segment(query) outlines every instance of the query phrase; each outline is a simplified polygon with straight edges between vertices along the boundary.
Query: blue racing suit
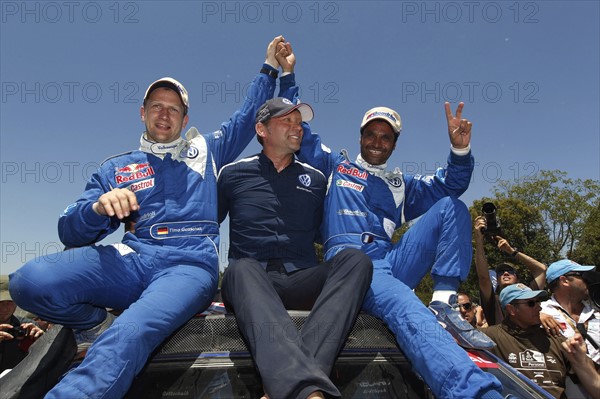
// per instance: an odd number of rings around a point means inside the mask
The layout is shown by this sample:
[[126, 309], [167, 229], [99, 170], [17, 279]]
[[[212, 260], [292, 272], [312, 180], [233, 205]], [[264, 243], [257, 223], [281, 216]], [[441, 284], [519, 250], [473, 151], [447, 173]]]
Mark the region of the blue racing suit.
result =
[[[399, 170], [385, 171], [385, 165], [374, 166], [365, 162], [360, 155], [355, 162], [350, 161], [345, 153], [334, 154], [322, 144], [318, 135], [311, 132], [308, 124], [304, 124], [304, 136], [298, 158], [322, 171], [329, 178], [329, 187], [325, 202], [325, 213], [321, 230], [324, 243], [325, 258], [329, 259], [344, 248], [360, 248], [373, 259], [374, 271], [373, 278], [363, 304], [363, 310], [383, 320], [394, 334], [400, 347], [438, 398], [483, 398], [501, 389], [501, 385], [495, 377], [480, 370], [447, 332], [440, 326], [435, 317], [421, 302], [412, 290], [429, 270], [441, 289], [449, 282], [457, 288], [459, 280], [465, 280], [469, 270], [471, 257], [471, 222], [466, 206], [456, 198], [466, 190], [470, 180], [474, 163], [470, 152], [464, 155], [450, 154], [447, 167], [438, 169], [433, 176], [403, 175]], [[420, 217], [396, 245], [391, 242], [393, 232], [404, 223]]]
[[[218, 283], [218, 236], [216, 175], [222, 166], [235, 160], [255, 135], [255, 115], [259, 107], [273, 96], [276, 79], [262, 72], [253, 81], [242, 107], [214, 133], [200, 135], [194, 127], [188, 131], [185, 137], [168, 144], [152, 143], [142, 136], [140, 149], [109, 158], [90, 179], [82, 196], [73, 204], [68, 206], [59, 220], [59, 236], [66, 246], [74, 249], [30, 261], [11, 276], [10, 287], [13, 298], [19, 305], [44, 319], [76, 329], [86, 330], [102, 322], [106, 316], [106, 308], [125, 310], [91, 346], [82, 364], [67, 374], [46, 398], [119, 398], [123, 397], [155, 348], [174, 331], [195, 314], [206, 308], [212, 302]], [[92, 207], [101, 195], [115, 188], [127, 188], [135, 193], [140, 209], [127, 219], [132, 229], [124, 235], [122, 243], [108, 246], [92, 245], [117, 229], [121, 224], [120, 219], [96, 214]], [[294, 78], [281, 77], [281, 91], [288, 89]]]

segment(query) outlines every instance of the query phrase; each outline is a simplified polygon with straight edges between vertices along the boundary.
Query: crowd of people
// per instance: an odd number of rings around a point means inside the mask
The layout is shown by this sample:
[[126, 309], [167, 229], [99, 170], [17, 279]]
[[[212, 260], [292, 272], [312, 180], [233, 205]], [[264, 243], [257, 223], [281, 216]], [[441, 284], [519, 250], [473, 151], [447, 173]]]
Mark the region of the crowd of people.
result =
[[[482, 216], [474, 220], [475, 264], [478, 278], [481, 307], [487, 327], [480, 329], [497, 344], [491, 351], [557, 398], [600, 399], [600, 367], [598, 345], [600, 338], [600, 308], [590, 302], [588, 286], [584, 280], [585, 273], [599, 274], [592, 265], [586, 266], [565, 258], [547, 266], [511, 246], [508, 240], [498, 235], [492, 235], [488, 237], [504, 255], [525, 266], [532, 278], [528, 285], [519, 278], [516, 265], [510, 262], [504, 262], [494, 265], [495, 278], [493, 282], [483, 245], [486, 225], [486, 218]], [[582, 359], [581, 352], [586, 353], [587, 361]]]
[[[2, 368], [11, 369], [28, 353], [24, 342], [38, 339], [44, 332], [35, 321], [16, 318], [13, 314], [17, 305], [45, 320], [72, 328], [79, 350], [88, 350], [82, 363], [61, 379], [45, 398], [123, 397], [155, 348], [186, 321], [209, 306], [218, 287], [218, 225], [229, 216], [230, 241], [229, 260], [220, 289], [227, 310], [233, 313], [260, 375], [265, 399], [342, 397], [329, 375], [360, 310], [382, 319], [409, 360], [437, 398], [504, 399], [501, 382], [475, 365], [463, 348], [489, 349], [557, 398], [563, 398], [572, 389], [596, 399], [600, 396], [600, 312], [589, 303], [583, 274], [595, 269], [565, 259], [547, 266], [511, 246], [507, 238], [492, 236], [499, 250], [528, 269], [533, 278], [528, 286], [520, 282], [514, 263], [495, 264], [495, 286], [484, 251], [485, 218], [475, 218], [473, 229], [467, 207], [457, 198], [468, 189], [475, 163], [471, 148], [472, 122], [463, 117], [463, 102], [453, 111], [448, 102], [444, 106], [450, 150], [446, 166], [427, 176], [405, 174], [386, 164], [397, 145], [403, 127], [399, 113], [381, 105], [366, 111], [358, 128], [359, 152], [354, 159], [344, 150], [334, 154], [309, 127], [316, 113], [309, 104], [301, 103], [295, 77], [296, 58], [291, 45], [280, 35], [267, 44], [266, 57], [241, 107], [213, 133], [200, 135], [193, 126], [181, 137], [189, 119], [190, 99], [184, 85], [169, 76], [151, 83], [145, 93], [139, 115], [144, 126], [139, 149], [109, 158], [90, 179], [81, 198], [67, 207], [59, 220], [59, 234], [70, 253], [57, 260], [36, 259], [25, 264], [2, 283], [0, 334]], [[458, 291], [469, 273], [473, 253], [473, 236], [480, 298]], [[428, 272], [433, 280], [432, 300], [426, 307], [412, 291]], [[296, 336], [290, 337], [288, 310], [308, 310], [310, 315]], [[124, 224], [127, 231], [119, 245], [94, 245]], [[259, 154], [236, 160], [253, 137], [263, 146]], [[398, 242], [392, 242], [393, 232], [409, 221], [415, 221]], [[323, 243], [324, 259], [318, 260], [313, 243]], [[569, 387], [571, 377], [576, 375], [580, 384]], [[279, 80], [279, 97], [273, 96]]]

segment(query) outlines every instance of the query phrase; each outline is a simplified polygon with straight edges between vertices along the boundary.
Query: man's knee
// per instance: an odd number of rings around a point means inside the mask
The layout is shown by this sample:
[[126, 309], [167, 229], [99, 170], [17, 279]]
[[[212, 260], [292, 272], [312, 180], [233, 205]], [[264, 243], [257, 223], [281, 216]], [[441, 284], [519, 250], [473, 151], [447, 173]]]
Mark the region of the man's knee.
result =
[[[17, 305], [30, 311], [32, 306], [43, 301], [43, 293], [56, 292], [57, 287], [52, 286], [51, 282], [44, 282], [45, 273], [38, 269], [32, 260], [24, 265], [16, 272], [11, 274], [9, 282], [9, 290], [12, 298]], [[59, 287], [63, 289], [64, 287]]]
[[471, 217], [467, 207], [460, 199], [453, 197], [444, 197], [438, 201], [428, 212], [432, 212], [439, 215], [436, 219], [438, 220], [441, 225], [458, 225], [460, 226], [469, 225], [469, 236], [470, 234]]
[[226, 304], [230, 301], [240, 296], [240, 291], [246, 289], [249, 285], [253, 285], [257, 278], [258, 273], [264, 273], [262, 266], [256, 259], [247, 258], [231, 260], [224, 273], [221, 285], [221, 291], [224, 301]]
[[258, 261], [254, 259], [248, 258], [243, 258], [230, 261], [225, 271], [224, 278], [227, 276], [227, 278], [243, 278], [249, 274], [257, 271], [258, 270], [262, 270], [262, 267]]
[[339, 252], [335, 257], [336, 262], [342, 267], [348, 267], [353, 269], [353, 272], [360, 273], [366, 275], [371, 276], [373, 271], [373, 265], [372, 261], [369, 256], [362, 251], [357, 249], [352, 248], [348, 248]]
[[465, 203], [459, 199], [455, 197], [442, 197], [436, 204], [436, 206], [440, 206], [444, 209], [451, 209], [456, 212], [463, 213], [468, 213], [468, 209]]

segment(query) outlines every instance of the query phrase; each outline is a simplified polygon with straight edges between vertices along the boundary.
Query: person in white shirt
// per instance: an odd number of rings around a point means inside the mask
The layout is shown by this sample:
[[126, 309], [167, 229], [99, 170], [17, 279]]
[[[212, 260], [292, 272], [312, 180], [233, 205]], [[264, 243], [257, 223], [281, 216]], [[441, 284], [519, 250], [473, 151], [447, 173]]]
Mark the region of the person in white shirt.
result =
[[600, 311], [594, 308], [590, 302], [588, 288], [582, 276], [584, 272], [594, 271], [595, 265], [584, 266], [568, 259], [564, 259], [553, 263], [549, 266], [546, 275], [547, 283], [552, 295], [550, 299], [542, 303], [541, 318], [542, 324], [549, 334], [556, 335], [562, 334], [565, 338], [572, 338], [578, 331], [585, 337], [588, 356], [600, 367]]

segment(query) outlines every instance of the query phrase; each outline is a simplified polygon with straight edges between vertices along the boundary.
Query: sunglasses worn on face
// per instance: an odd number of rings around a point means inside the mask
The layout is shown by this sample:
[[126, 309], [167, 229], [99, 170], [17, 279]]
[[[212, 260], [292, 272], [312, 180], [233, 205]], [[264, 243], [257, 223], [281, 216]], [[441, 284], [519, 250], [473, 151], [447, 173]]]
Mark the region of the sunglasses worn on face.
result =
[[511, 275], [516, 275], [516, 271], [513, 269], [504, 269], [506, 270], [501, 270], [497, 272], [497, 275], [504, 275], [502, 274], [507, 273]]
[[531, 300], [520, 302], [514, 302], [511, 304], [516, 305], [526, 304], [528, 307], [532, 308], [535, 307], [537, 303], [541, 302], [541, 300], [537, 299], [531, 299]]
[[461, 307], [468, 311], [471, 310], [472, 306], [473, 306], [471, 302], [467, 302], [469, 303], [457, 304], [456, 303], [455, 308], [457, 308]]
[[582, 274], [579, 272], [572, 272], [565, 274], [562, 276], [569, 277], [573, 277], [582, 278]]

